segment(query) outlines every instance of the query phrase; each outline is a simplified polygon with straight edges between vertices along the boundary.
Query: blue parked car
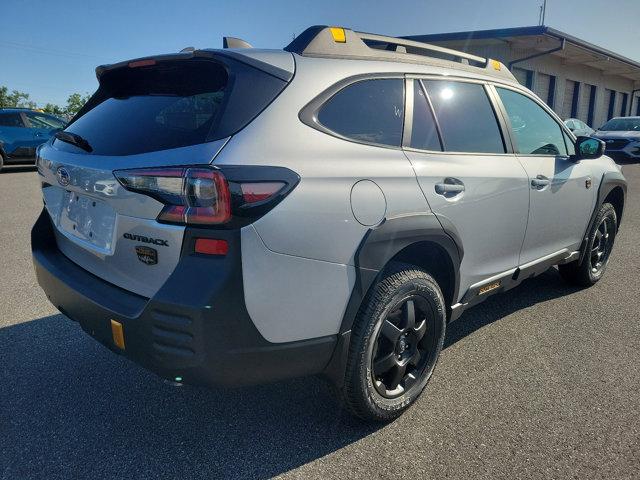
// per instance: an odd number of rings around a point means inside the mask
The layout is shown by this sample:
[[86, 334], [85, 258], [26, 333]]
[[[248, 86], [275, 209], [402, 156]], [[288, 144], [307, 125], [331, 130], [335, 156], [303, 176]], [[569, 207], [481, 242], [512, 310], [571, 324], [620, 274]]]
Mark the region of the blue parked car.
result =
[[36, 154], [36, 147], [45, 142], [58, 131], [65, 127], [66, 121], [52, 115], [29, 109], [9, 108], [1, 108], [0, 113], [0, 169], [9, 164], [21, 164], [34, 162]]

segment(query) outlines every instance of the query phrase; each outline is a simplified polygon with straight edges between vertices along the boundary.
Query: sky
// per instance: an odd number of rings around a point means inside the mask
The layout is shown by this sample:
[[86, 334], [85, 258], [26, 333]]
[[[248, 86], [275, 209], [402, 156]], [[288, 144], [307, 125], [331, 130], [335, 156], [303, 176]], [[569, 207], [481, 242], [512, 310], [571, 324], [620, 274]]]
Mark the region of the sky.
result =
[[[64, 105], [72, 92], [91, 93], [97, 88], [95, 66], [148, 55], [175, 52], [190, 45], [199, 48], [221, 48], [223, 35], [240, 37], [259, 48], [282, 48], [308, 26], [320, 24], [343, 26], [363, 31], [396, 36], [537, 25], [541, 0], [397, 0], [393, 2], [373, 0], [273, 0], [269, 1], [247, 0], [216, 1], [210, 0], [138, 0], [2, 0], [0, 7], [3, 19], [0, 28], [0, 86], [27, 92], [40, 107], [49, 102]], [[640, 14], [640, 0], [548, 0], [545, 24], [640, 62], [640, 31], [637, 27]]]

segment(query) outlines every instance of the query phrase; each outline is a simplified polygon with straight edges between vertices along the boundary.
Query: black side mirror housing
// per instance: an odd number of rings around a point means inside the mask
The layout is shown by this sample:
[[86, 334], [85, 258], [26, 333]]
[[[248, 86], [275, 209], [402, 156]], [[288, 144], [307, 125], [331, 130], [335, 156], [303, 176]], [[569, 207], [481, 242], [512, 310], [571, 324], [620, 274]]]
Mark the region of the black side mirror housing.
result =
[[591, 137], [581, 136], [577, 138], [575, 149], [576, 151], [575, 160], [592, 159], [600, 158], [605, 152], [605, 141]]

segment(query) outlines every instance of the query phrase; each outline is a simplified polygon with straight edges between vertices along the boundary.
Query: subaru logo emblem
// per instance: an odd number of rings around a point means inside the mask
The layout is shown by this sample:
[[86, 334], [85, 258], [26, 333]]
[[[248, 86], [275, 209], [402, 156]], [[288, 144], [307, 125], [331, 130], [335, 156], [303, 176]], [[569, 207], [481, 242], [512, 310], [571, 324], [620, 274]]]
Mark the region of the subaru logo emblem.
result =
[[59, 167], [56, 172], [57, 181], [61, 186], [65, 186], [69, 185], [70, 181], [70, 176], [68, 171], [63, 167]]
[[614, 143], [614, 140], [610, 139], [606, 141], [608, 142], [606, 143]]

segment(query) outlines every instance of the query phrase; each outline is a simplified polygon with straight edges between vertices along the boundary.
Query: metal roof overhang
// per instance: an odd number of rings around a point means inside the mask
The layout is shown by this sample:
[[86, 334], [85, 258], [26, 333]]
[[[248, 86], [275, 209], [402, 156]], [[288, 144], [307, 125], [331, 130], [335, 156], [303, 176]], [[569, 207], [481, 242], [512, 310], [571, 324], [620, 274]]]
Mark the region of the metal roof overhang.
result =
[[640, 83], [640, 63], [547, 26], [527, 27], [439, 34], [410, 36], [404, 37], [414, 40], [433, 43], [446, 42], [447, 46], [453, 47], [463, 51], [467, 50], [472, 41], [474, 45], [491, 45], [507, 43], [516, 48], [528, 49], [537, 52], [544, 52], [560, 46], [562, 41], [565, 40], [565, 48], [549, 54], [560, 58], [568, 64], [579, 64], [588, 66], [602, 71], [604, 75], [620, 76]]

